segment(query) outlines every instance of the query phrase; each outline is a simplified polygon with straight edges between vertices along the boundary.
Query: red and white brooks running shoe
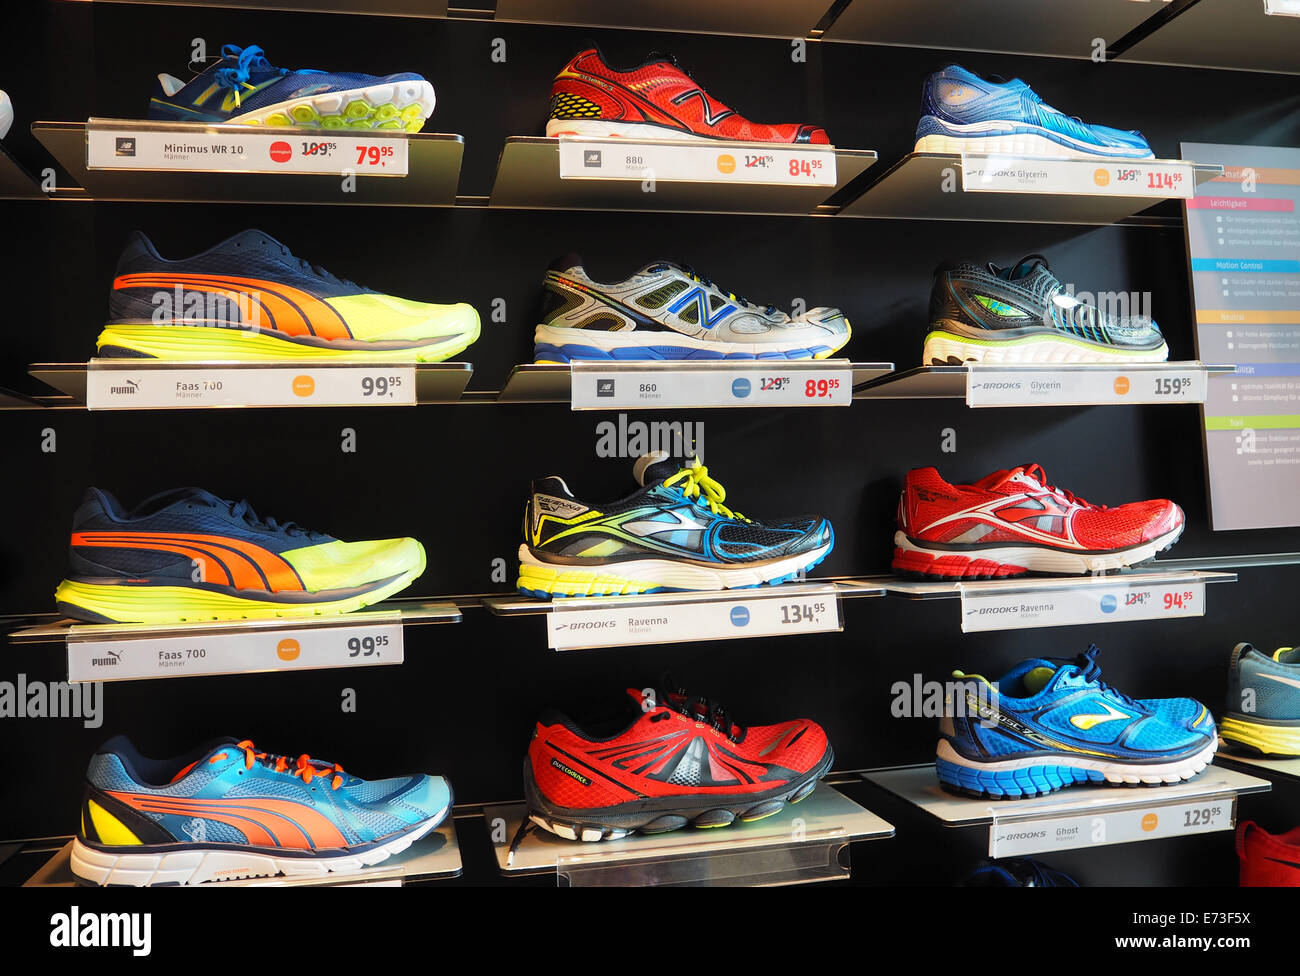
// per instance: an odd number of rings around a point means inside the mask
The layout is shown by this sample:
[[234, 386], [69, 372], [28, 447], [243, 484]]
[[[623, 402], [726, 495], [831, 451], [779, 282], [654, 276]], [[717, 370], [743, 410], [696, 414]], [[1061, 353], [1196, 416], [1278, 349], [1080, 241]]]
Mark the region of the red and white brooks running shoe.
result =
[[947, 579], [978, 579], [1001, 578], [1032, 572], [1059, 574], [1088, 574], [1132, 566], [1147, 561], [1174, 544], [1184, 529], [1184, 514], [1177, 504], [1163, 499], [1129, 503], [1113, 508], [1091, 504], [1067, 491], [1047, 484], [1042, 467], [1033, 464], [991, 474], [972, 485], [951, 485], [932, 467], [915, 469], [907, 474], [899, 505], [893, 569], [901, 574]]
[[624, 71], [610, 67], [595, 48], [578, 53], [560, 72], [553, 83], [547, 136], [571, 135], [631, 137], [657, 139], [719, 139], [794, 144], [829, 144], [825, 129], [809, 124], [768, 125], [750, 122], [708, 94], [669, 57], [660, 56]]

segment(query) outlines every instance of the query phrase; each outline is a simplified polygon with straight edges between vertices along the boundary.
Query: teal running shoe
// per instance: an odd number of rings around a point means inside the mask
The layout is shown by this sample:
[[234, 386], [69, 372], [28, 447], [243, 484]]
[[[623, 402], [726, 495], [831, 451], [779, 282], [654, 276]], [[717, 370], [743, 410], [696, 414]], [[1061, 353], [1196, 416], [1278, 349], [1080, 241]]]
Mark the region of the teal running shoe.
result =
[[1220, 728], [1221, 737], [1235, 750], [1272, 757], [1300, 757], [1300, 647], [1281, 647], [1270, 656], [1245, 642], [1236, 646], [1231, 654], [1227, 706]]

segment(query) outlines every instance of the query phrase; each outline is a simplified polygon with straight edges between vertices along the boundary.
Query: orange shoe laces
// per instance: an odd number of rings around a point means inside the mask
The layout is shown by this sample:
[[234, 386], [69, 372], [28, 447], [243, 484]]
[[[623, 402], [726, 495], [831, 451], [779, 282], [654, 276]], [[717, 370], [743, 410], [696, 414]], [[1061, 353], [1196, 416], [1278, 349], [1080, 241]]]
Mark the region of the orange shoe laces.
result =
[[[313, 760], [306, 754], [300, 755], [291, 768], [289, 759], [285, 756], [256, 751], [252, 740], [242, 740], [235, 747], [243, 751], [246, 769], [251, 769], [255, 761], [266, 761], [271, 768], [278, 772], [288, 772], [301, 778], [304, 783], [310, 783], [313, 778], [330, 778], [331, 789], [336, 790], [340, 788], [344, 771], [339, 764], [328, 764]], [[213, 763], [229, 759], [228, 753], [222, 752], [212, 757], [208, 762]]]

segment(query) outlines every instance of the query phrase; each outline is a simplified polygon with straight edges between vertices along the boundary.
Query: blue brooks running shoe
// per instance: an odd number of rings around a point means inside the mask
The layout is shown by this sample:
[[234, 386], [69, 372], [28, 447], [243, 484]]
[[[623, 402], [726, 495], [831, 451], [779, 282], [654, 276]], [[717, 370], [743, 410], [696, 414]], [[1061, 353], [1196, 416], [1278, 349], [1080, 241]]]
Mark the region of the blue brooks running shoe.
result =
[[357, 871], [407, 849], [444, 820], [453, 802], [450, 787], [442, 777], [419, 774], [367, 782], [346, 772], [339, 765], [301, 755], [298, 759], [257, 751], [251, 741], [221, 738], [170, 760], [145, 759], [123, 735], [106, 742], [92, 758], [87, 772], [78, 833], [73, 842], [70, 867], [78, 878], [97, 885], [175, 885], [271, 876], [307, 877]]
[[409, 71], [380, 77], [352, 72], [334, 73], [311, 69], [291, 70], [272, 66], [258, 45], [243, 47], [223, 45], [221, 57], [188, 82], [167, 74], [158, 74], [148, 112], [149, 119], [176, 122], [225, 123], [321, 129], [379, 129], [418, 132], [435, 107], [433, 85], [420, 75]]
[[1046, 104], [1026, 83], [1018, 79], [1007, 81], [985, 79], [954, 64], [928, 77], [923, 88], [922, 116], [917, 126], [915, 152], [1004, 154], [1061, 157], [1091, 157], [1111, 159], [1149, 159], [1155, 156], [1141, 133], [1085, 123]]
[[1036, 658], [1019, 663], [992, 686], [981, 676], [953, 672], [955, 677], [986, 686], [966, 691], [964, 717], [944, 716], [937, 752], [937, 773], [945, 789], [1002, 800], [1044, 795], [1079, 782], [1160, 785], [1193, 778], [1211, 762], [1217, 747], [1215, 721], [1205, 706], [1190, 699], [1136, 701], [1100, 681], [1099, 649], [1093, 644], [1071, 664]]
[[562, 478], [553, 476], [534, 482], [524, 517], [525, 542], [520, 547], [519, 591], [540, 597], [618, 595], [669, 590], [719, 590], [785, 582], [819, 564], [835, 545], [831, 523], [818, 516], [761, 521], [748, 518], [722, 504], [727, 494], [696, 458], [678, 462], [660, 450], [639, 458], [633, 469], [640, 488], [620, 500], [596, 505], [576, 499]]

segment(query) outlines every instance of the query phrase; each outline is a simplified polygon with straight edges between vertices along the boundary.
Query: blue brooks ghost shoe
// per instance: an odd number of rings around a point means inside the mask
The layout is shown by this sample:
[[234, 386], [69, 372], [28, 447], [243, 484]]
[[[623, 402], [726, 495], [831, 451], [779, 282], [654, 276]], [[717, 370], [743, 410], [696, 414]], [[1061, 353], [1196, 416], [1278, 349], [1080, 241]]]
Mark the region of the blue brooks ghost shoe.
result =
[[937, 771], [942, 786], [953, 791], [1004, 800], [1043, 795], [1080, 782], [1159, 785], [1193, 778], [1211, 762], [1217, 746], [1215, 723], [1206, 706], [1188, 699], [1137, 701], [1101, 682], [1096, 658], [1100, 650], [1093, 644], [1071, 664], [1033, 658], [1017, 665], [991, 686], [984, 677], [955, 672], [953, 676], [987, 685], [985, 700], [968, 691], [964, 717], [943, 717], [937, 753]]
[[1282, 647], [1269, 656], [1245, 642], [1234, 647], [1230, 660], [1227, 712], [1223, 716], [1220, 732], [1223, 738], [1234, 750], [1274, 757], [1300, 757], [1300, 647]]
[[1007, 81], [985, 79], [954, 64], [928, 77], [923, 88], [922, 116], [917, 126], [915, 152], [976, 153], [1063, 157], [1091, 157], [1111, 159], [1149, 159], [1155, 156], [1141, 133], [1085, 123], [1046, 104], [1026, 83], [1018, 79]]
[[301, 755], [296, 759], [258, 751], [250, 740], [218, 739], [171, 760], [145, 759], [124, 736], [116, 736], [92, 757], [87, 774], [78, 833], [72, 842], [71, 869], [78, 878], [97, 885], [174, 885], [270, 876], [306, 877], [361, 870], [404, 850], [442, 823], [453, 803], [450, 787], [442, 777], [418, 774], [368, 782], [345, 772], [339, 765]]
[[167, 74], [158, 74], [148, 112], [149, 119], [176, 122], [224, 123], [322, 129], [379, 129], [418, 132], [435, 107], [433, 85], [420, 75], [409, 71], [380, 77], [352, 72], [334, 73], [311, 69], [291, 70], [272, 66], [256, 44], [245, 48], [224, 44], [221, 57], [188, 82]]

